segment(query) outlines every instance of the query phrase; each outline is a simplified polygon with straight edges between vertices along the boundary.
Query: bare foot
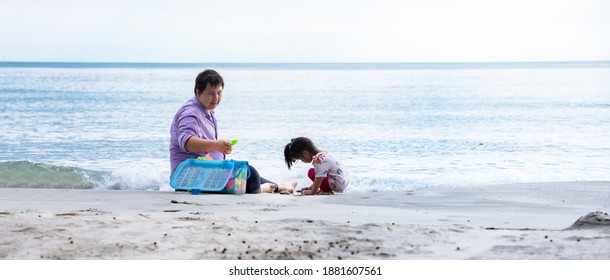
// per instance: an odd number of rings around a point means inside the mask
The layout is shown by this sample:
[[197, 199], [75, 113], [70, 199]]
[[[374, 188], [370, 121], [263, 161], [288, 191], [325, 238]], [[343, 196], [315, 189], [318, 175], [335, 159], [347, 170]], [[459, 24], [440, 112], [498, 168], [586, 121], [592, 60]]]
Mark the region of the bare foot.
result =
[[273, 192], [277, 186], [274, 184], [269, 183], [265, 183], [261, 185], [261, 192], [264, 193], [273, 193]]
[[292, 181], [283, 182], [279, 183], [279, 192], [284, 193], [288, 192], [289, 193], [293, 193], [297, 185], [297, 181], [296, 180], [292, 180]]

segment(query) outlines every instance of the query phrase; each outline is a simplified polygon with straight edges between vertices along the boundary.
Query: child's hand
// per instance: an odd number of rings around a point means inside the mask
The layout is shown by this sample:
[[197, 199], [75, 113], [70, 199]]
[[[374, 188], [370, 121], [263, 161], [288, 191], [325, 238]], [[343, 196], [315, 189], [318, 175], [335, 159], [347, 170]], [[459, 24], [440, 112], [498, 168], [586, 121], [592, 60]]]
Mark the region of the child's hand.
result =
[[303, 194], [301, 195], [313, 195], [314, 193], [309, 189], [303, 189], [301, 193]]

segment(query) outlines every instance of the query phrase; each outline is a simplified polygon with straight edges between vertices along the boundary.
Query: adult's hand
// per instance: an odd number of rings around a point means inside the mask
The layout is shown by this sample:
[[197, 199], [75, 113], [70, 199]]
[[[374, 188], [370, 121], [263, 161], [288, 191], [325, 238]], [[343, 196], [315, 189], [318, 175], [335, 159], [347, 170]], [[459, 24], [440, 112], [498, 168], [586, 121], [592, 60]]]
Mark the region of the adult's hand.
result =
[[220, 140], [217, 140], [217, 148], [216, 150], [224, 154], [229, 154], [232, 152], [232, 148], [231, 141], [229, 140], [224, 139]]

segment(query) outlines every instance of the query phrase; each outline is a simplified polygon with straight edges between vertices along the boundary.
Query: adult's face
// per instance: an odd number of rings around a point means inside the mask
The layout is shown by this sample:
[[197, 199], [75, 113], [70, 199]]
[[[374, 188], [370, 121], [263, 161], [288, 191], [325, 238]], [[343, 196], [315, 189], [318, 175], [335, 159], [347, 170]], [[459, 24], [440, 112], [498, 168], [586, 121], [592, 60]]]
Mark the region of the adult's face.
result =
[[212, 86], [208, 83], [203, 91], [201, 91], [198, 89], [196, 90], [196, 94], [199, 101], [207, 111], [213, 110], [221, 103], [223, 87], [219, 84], [216, 88]]

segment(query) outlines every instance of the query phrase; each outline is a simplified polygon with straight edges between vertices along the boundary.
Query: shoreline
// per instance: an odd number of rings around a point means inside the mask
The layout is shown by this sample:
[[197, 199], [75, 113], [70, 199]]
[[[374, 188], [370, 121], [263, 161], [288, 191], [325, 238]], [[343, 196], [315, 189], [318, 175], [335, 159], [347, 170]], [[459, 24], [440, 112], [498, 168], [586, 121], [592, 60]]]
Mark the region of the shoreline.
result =
[[[272, 260], [276, 259], [321, 260], [418, 260], [441, 259], [451, 260], [470, 259], [610, 259], [610, 219], [607, 214], [610, 208], [610, 182], [552, 182], [388, 192], [354, 193], [311, 197], [273, 194], [239, 195], [193, 195], [173, 192], [60, 189], [26, 189], [0, 188], [0, 259], [32, 260], [47, 259], [136, 259]], [[582, 225], [569, 229], [579, 218], [595, 212], [600, 223], [585, 221]]]

